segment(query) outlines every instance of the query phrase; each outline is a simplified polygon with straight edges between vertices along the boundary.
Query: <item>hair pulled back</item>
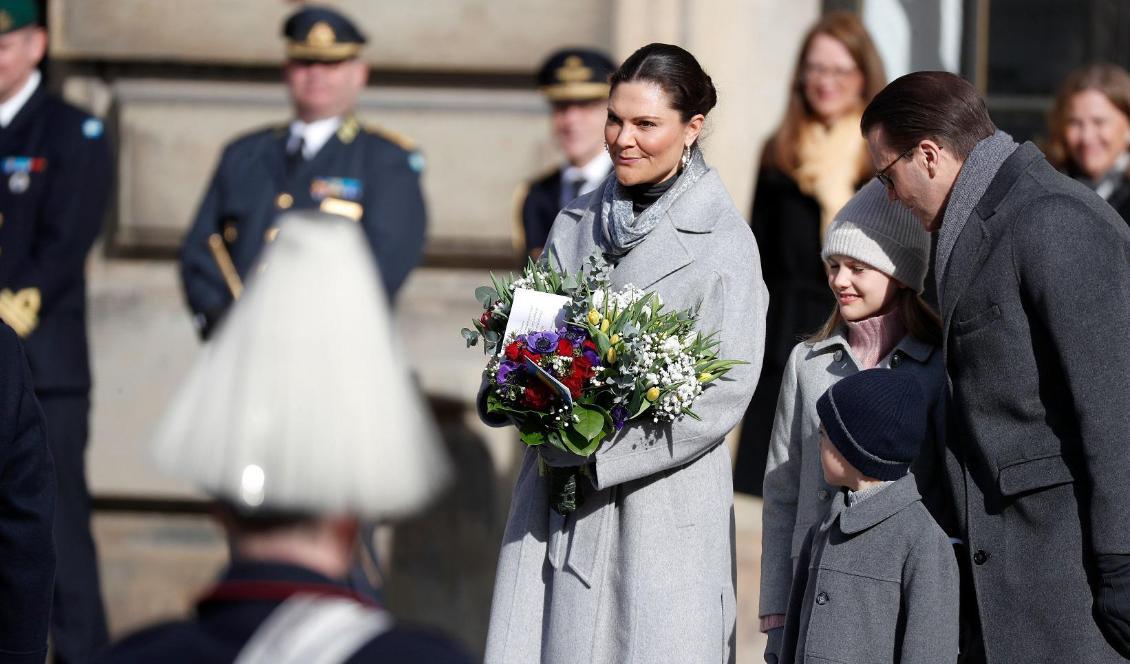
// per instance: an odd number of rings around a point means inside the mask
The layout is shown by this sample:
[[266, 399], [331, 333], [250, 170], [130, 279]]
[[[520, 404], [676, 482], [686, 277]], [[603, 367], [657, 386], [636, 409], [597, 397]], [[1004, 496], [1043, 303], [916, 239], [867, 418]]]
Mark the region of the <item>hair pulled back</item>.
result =
[[697, 114], [706, 116], [717, 103], [717, 93], [710, 76], [705, 72], [692, 54], [678, 46], [660, 43], [651, 43], [639, 49], [626, 59], [610, 77], [611, 92], [621, 83], [645, 81], [656, 84], [668, 95], [671, 107], [680, 113], [682, 122], [687, 122]]

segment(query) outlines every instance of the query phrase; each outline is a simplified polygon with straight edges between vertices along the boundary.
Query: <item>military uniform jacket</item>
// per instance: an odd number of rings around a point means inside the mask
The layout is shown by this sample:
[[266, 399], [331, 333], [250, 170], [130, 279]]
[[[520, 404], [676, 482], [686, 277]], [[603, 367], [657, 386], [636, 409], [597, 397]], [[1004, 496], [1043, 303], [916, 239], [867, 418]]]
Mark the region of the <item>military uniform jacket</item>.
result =
[[[26, 296], [34, 291], [40, 302], [26, 348], [38, 390], [62, 390], [87, 391], [91, 382], [86, 334], [85, 259], [100, 230], [112, 179], [112, 159], [101, 121], [45, 92], [42, 82], [8, 126], [0, 130], [0, 164], [4, 170], [0, 186], [0, 289]], [[17, 304], [26, 314], [31, 311]]]
[[[153, 626], [126, 638], [106, 652], [97, 662], [119, 664], [153, 664], [203, 663], [218, 664], [233, 662], [260, 626], [284, 600], [296, 593], [328, 595], [350, 593], [346, 586], [305, 568], [286, 564], [251, 561], [237, 561], [226, 571], [217, 587], [197, 604], [195, 618]], [[431, 632], [394, 626], [363, 645], [346, 660], [350, 664], [378, 663], [383, 664], [470, 664], [471, 659], [450, 640]]]
[[289, 167], [285, 146], [290, 132], [286, 126], [261, 130], [238, 139], [227, 146], [181, 251], [182, 279], [188, 303], [205, 333], [222, 315], [233, 299], [208, 242], [211, 235], [219, 233], [241, 279], [246, 280], [265, 244], [272, 239], [276, 217], [285, 210], [319, 209], [334, 204], [355, 210], [371, 244], [385, 288], [391, 299], [422, 258], [426, 228], [425, 208], [418, 178], [423, 158], [381, 134], [363, 128], [352, 118], [346, 118], [338, 132], [311, 158]]
[[561, 209], [560, 203], [562, 194], [561, 180], [563, 169], [557, 168], [528, 185], [528, 189], [521, 208], [521, 219], [525, 240], [525, 249], [527, 253], [536, 248], [544, 247], [553, 223]]
[[54, 587], [55, 567], [55, 550], [52, 532], [56, 486], [56, 477], [47, 441], [44, 417], [33, 391], [31, 375], [18, 338], [10, 328], [0, 322], [0, 471], [4, 479], [0, 484], [0, 589], [0, 661], [16, 663], [42, 663], [46, 657], [48, 624]]
[[907, 475], [860, 503], [847, 508], [845, 491], [838, 492], [826, 517], [809, 531], [803, 545], [790, 598], [780, 663], [877, 664], [886, 662], [943, 664], [957, 661], [959, 592], [957, 563], [949, 540], [921, 503], [914, 476]]

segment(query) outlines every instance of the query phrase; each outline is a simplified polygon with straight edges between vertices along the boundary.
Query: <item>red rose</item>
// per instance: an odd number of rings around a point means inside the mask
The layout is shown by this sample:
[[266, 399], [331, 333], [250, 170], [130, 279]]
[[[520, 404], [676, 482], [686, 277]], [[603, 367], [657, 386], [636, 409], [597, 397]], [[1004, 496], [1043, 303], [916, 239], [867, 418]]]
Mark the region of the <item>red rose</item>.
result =
[[561, 356], [569, 357], [573, 355], [574, 351], [572, 343], [568, 340], [562, 337], [558, 341], [556, 353]]
[[584, 382], [584, 377], [577, 373], [573, 373], [566, 377], [561, 381], [570, 391], [573, 398], [577, 398], [581, 396]]
[[541, 359], [542, 355], [531, 351], [528, 347], [524, 346], [519, 350], [519, 357], [523, 359], [523, 360], [528, 359], [536, 363]]
[[594, 372], [593, 373], [592, 365], [588, 358], [582, 356], [574, 359], [573, 364], [573, 373], [579, 373], [587, 378], [592, 376]]
[[598, 348], [594, 341], [590, 339], [586, 339], [582, 344], [582, 349], [586, 350], [590, 350], [594, 352], [598, 352]]
[[511, 361], [518, 361], [522, 347], [518, 342], [513, 342], [506, 347], [504, 352], [507, 359]]
[[539, 382], [525, 388], [523, 395], [523, 401], [527, 406], [536, 410], [545, 410], [549, 403], [550, 399], [550, 394], [547, 388]]

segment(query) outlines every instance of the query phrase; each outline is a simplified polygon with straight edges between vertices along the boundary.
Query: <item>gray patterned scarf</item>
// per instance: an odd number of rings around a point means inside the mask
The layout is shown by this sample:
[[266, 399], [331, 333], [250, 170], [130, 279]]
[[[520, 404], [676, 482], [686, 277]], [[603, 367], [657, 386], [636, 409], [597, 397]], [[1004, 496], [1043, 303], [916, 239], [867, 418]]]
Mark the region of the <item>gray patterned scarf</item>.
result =
[[633, 212], [633, 200], [625, 187], [619, 184], [614, 174], [607, 178], [602, 196], [601, 215], [602, 234], [606, 244], [606, 253], [615, 256], [622, 256], [644, 240], [656, 226], [676, 199], [691, 187], [708, 169], [697, 144], [691, 150], [691, 159], [674, 184], [654, 203], [637, 216]]
[[938, 240], [935, 255], [935, 275], [939, 304], [944, 308], [943, 291], [948, 261], [963, 228], [980, 200], [984, 195], [999, 169], [1019, 146], [1008, 133], [998, 130], [992, 135], [978, 142], [963, 164], [951, 191], [938, 234]]

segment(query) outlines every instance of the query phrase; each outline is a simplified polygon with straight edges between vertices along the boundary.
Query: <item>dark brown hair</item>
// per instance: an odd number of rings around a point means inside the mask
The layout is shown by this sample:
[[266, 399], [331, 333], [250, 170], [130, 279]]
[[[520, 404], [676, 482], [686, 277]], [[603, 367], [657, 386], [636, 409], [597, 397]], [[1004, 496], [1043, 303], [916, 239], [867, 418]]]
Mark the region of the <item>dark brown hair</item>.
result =
[[[807, 54], [812, 42], [818, 34], [833, 38], [845, 46], [864, 79], [863, 95], [859, 105], [864, 107], [886, 83], [886, 76], [882, 61], [870, 37], [862, 23], [854, 13], [843, 11], [833, 11], [823, 16], [805, 35], [794, 67], [786, 110], [783, 120], [770, 139], [763, 156], [763, 164], [791, 174], [799, 165], [797, 150], [801, 130], [806, 123], [815, 118], [804, 92], [804, 71]], [[870, 166], [865, 159], [861, 166], [861, 179], [870, 173]]]
[[610, 77], [611, 93], [620, 83], [642, 81], [654, 83], [667, 93], [672, 108], [680, 113], [681, 120], [685, 123], [698, 114], [707, 115], [717, 102], [717, 94], [712, 81], [691, 53], [677, 46], [660, 43], [651, 43], [639, 49], [626, 59]]
[[992, 135], [996, 130], [983, 99], [971, 84], [955, 74], [942, 71], [922, 71], [908, 74], [896, 79], [877, 94], [864, 111], [861, 123], [862, 132], [866, 136], [874, 127], [881, 127], [886, 145], [892, 151], [898, 153], [907, 151], [923, 140], [932, 139], [964, 161], [979, 141]]
[[1130, 73], [1121, 67], [1110, 63], [1098, 63], [1085, 66], [1072, 72], [1065, 80], [1058, 91], [1053, 107], [1049, 115], [1049, 139], [1045, 149], [1048, 160], [1055, 168], [1074, 174], [1078, 169], [1071, 156], [1066, 143], [1066, 133], [1068, 109], [1070, 102], [1075, 95], [1088, 90], [1095, 90], [1101, 93], [1120, 111], [1130, 120]]

